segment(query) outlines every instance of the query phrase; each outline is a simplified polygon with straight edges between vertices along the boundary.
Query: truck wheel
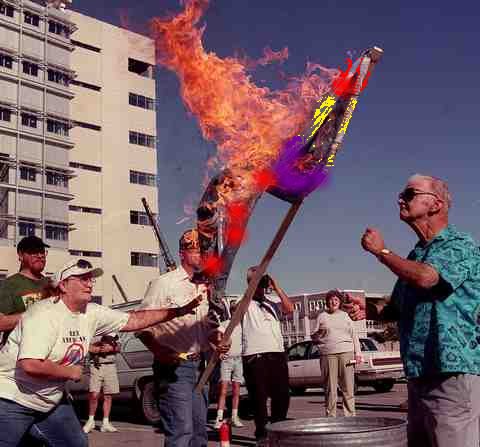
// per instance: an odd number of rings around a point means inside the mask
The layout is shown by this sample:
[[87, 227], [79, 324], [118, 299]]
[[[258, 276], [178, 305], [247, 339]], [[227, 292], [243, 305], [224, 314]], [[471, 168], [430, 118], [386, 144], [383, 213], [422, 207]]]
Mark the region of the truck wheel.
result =
[[290, 387], [291, 393], [292, 395], [296, 396], [300, 396], [305, 394], [306, 388], [304, 387]]
[[139, 402], [138, 402], [141, 413], [146, 422], [152, 425], [157, 425], [160, 421], [160, 415], [157, 403], [157, 399], [155, 397], [155, 389], [153, 381], [149, 380], [144, 385], [142, 389]]
[[372, 385], [376, 392], [383, 393], [391, 391], [394, 385], [394, 380], [385, 379], [387, 380], [382, 380], [374, 382], [373, 385]]

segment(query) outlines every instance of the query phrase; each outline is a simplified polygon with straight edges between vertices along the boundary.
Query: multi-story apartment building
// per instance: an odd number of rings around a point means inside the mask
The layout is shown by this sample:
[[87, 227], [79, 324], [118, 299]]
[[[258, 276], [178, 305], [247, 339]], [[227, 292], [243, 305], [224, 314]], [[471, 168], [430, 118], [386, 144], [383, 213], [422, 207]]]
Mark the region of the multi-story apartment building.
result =
[[29, 234], [41, 236], [50, 246], [46, 271], [53, 272], [70, 257], [82, 257], [103, 268], [106, 274], [96, 282], [94, 295], [106, 305], [123, 301], [111, 277], [115, 273], [129, 297], [138, 298], [142, 296], [148, 281], [158, 274], [158, 246], [141, 204], [141, 198], [145, 197], [155, 213], [157, 207], [155, 82], [153, 75], [155, 52], [153, 40], [63, 8], [59, 1], [47, 4], [25, 0], [1, 0], [0, 5], [0, 275], [12, 274], [17, 268], [15, 245], [22, 237]]

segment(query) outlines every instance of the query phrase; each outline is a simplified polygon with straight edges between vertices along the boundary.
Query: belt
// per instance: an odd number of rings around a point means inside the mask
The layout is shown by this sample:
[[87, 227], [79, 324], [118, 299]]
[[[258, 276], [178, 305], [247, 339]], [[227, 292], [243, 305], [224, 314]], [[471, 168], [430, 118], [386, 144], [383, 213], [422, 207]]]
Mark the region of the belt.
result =
[[272, 358], [280, 356], [285, 356], [285, 352], [269, 352], [265, 353], [260, 353], [249, 355], [244, 355], [243, 358], [248, 363], [257, 359], [264, 358]]

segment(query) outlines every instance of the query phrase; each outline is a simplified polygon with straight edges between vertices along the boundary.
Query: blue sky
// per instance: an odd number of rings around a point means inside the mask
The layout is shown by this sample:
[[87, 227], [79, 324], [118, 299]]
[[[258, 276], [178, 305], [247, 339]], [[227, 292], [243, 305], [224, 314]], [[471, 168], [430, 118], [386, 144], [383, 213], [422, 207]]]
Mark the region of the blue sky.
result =
[[[294, 2], [282, 0], [213, 0], [205, 16], [206, 29], [204, 43], [206, 49], [224, 58], [240, 50], [252, 57], [260, 57], [263, 48], [268, 45], [275, 50], [288, 46], [291, 58], [280, 68], [291, 76], [303, 72], [307, 60], [332, 67], [343, 66], [349, 51], [359, 51], [373, 45], [380, 45], [386, 51], [361, 98], [349, 127], [343, 148], [336, 158], [334, 172], [329, 186], [312, 194], [305, 202], [271, 265], [271, 272], [289, 293], [311, 292], [336, 287], [346, 289], [363, 289], [373, 292], [389, 292], [396, 277], [360, 248], [360, 238], [366, 226], [375, 226], [383, 232], [387, 247], [405, 256], [416, 241], [414, 233], [398, 219], [397, 195], [410, 175], [419, 172], [443, 178], [449, 183], [454, 199], [450, 222], [480, 240], [479, 150], [480, 122], [479, 54], [480, 30], [477, 20], [480, 14], [480, 3], [460, 0], [455, 2], [398, 0], [344, 0], [298, 0]], [[180, 100], [176, 75], [159, 67], [157, 71], [158, 123], [158, 166], [160, 201], [160, 223], [172, 250], [176, 251], [178, 236], [189, 224], [175, 224], [183, 215], [183, 205], [198, 201], [207, 158], [215, 152], [215, 147], [202, 139], [194, 118], [188, 115]], [[260, 260], [287, 209], [288, 205], [266, 195], [258, 205], [249, 225], [249, 240], [239, 253], [231, 276], [229, 291], [243, 292], [245, 269]], [[120, 21], [120, 10], [127, 11], [132, 22], [143, 25], [152, 17], [180, 10], [179, 2], [172, 0], [76, 0], [73, 9], [117, 25]], [[273, 89], [282, 86], [275, 69], [262, 69], [253, 76]]]

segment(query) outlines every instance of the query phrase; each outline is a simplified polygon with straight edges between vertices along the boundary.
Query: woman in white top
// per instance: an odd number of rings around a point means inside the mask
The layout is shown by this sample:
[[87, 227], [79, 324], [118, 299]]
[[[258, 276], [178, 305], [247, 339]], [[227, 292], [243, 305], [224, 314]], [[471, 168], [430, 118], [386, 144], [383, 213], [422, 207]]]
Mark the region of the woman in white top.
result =
[[34, 426], [42, 441], [51, 447], [84, 447], [89, 444], [70, 403], [63, 398], [66, 381], [80, 379], [84, 360], [93, 337], [116, 331], [136, 331], [189, 313], [201, 303], [198, 297], [184, 306], [170, 309], [143, 310], [126, 313], [90, 302], [94, 279], [103, 274], [102, 269], [93, 267], [88, 261], [82, 259], [68, 263], [55, 276], [60, 296], [46, 299], [32, 306], [25, 312], [0, 352], [0, 447], [13, 447], [19, 445], [24, 435]]
[[316, 330], [312, 335], [312, 340], [318, 344], [320, 355], [320, 364], [324, 386], [326, 413], [326, 417], [335, 417], [337, 404], [337, 385], [342, 392], [344, 416], [355, 416], [354, 387], [354, 363], [362, 361], [360, 346], [353, 322], [348, 315], [340, 309], [342, 293], [337, 290], [330, 290], [326, 296], [326, 312], [323, 312], [318, 316]]

